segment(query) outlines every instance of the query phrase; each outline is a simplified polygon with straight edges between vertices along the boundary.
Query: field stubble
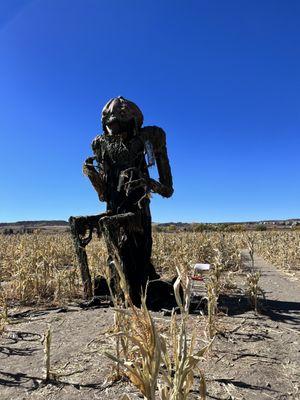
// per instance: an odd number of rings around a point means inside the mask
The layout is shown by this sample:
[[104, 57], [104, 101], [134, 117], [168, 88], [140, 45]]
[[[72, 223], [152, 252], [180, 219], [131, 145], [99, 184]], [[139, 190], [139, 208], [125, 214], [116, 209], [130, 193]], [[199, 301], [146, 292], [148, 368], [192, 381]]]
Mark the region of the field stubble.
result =
[[[184, 280], [191, 265], [197, 262], [210, 263], [214, 266], [210, 279], [212, 287], [208, 291], [208, 308], [213, 312], [206, 317], [200, 316], [199, 320], [188, 316], [187, 307], [183, 309], [177, 323], [174, 314], [171, 322], [155, 316], [155, 322], [146, 308], [141, 310], [129, 309], [115, 309], [115, 325], [109, 329], [106, 339], [100, 342], [106, 346], [115, 336], [117, 349], [115, 357], [113, 339], [111, 356], [118, 365], [123, 365], [123, 373], [143, 395], [145, 399], [154, 399], [159, 387], [161, 399], [183, 400], [191, 397], [196, 380], [201, 398], [205, 400], [206, 382], [210, 382], [210, 389], [214, 394], [226, 392], [231, 396], [242, 383], [237, 379], [239, 371], [243, 371], [244, 377], [250, 367], [246, 362], [237, 369], [232, 369], [239, 357], [243, 360], [247, 357], [261, 357], [261, 343], [250, 355], [248, 347], [245, 354], [244, 334], [248, 339], [248, 328], [250, 338], [271, 323], [267, 318], [257, 316], [253, 322], [256, 326], [253, 333], [251, 314], [240, 323], [227, 316], [218, 319], [217, 301], [219, 294], [223, 294], [236, 285], [233, 276], [238, 275], [242, 268], [242, 249], [248, 248], [253, 267], [255, 255], [259, 254], [268, 261], [291, 272], [300, 269], [299, 260], [300, 232], [206, 233], [186, 233], [166, 234], [154, 234], [153, 263], [164, 278], [178, 275]], [[0, 248], [0, 279], [1, 283], [0, 302], [1, 311], [0, 318], [4, 327], [9, 321], [9, 314], [7, 310], [15, 305], [62, 305], [81, 298], [81, 283], [72, 241], [69, 234], [31, 234], [3, 236]], [[95, 239], [87, 249], [91, 271], [93, 277], [106, 272], [107, 253], [102, 239]], [[207, 345], [217, 333], [217, 339], [214, 344], [214, 350], [203, 360], [201, 346]], [[248, 385], [243, 389], [266, 392], [270, 384], [264, 382], [265, 373], [261, 372], [262, 386]], [[167, 370], [161, 369], [158, 362], [159, 358], [151, 358], [152, 346], [162, 355], [162, 360]], [[293, 329], [285, 328], [293, 337], [288, 339], [284, 352], [288, 354], [288, 349], [296, 334]], [[239, 350], [241, 354], [228, 352], [227, 336], [235, 345], [235, 350]], [[276, 332], [278, 326], [273, 322], [264, 332]], [[227, 367], [234, 378], [225, 379], [221, 377]], [[200, 367], [197, 380], [193, 370], [199, 361]], [[288, 386], [291, 393], [299, 393], [295, 384]], [[50, 343], [46, 351], [46, 359], [50, 361]], [[80, 323], [80, 319], [89, 314], [78, 314], [76, 325]], [[116, 324], [116, 316], [122, 316], [122, 324]], [[146, 335], [143, 340], [137, 341], [144, 330]], [[61, 329], [55, 329], [56, 341]], [[269, 354], [265, 354], [264, 362], [269, 360]], [[195, 364], [185, 364], [189, 358]], [[50, 377], [50, 362], [46, 368]], [[10, 328], [4, 337], [10, 337]], [[145, 330], [140, 329], [144, 320]], [[292, 382], [290, 376], [279, 379], [287, 379]], [[275, 347], [282, 343], [273, 342]], [[45, 390], [52, 390], [49, 384]], [[53, 354], [58, 356], [56, 347]], [[93, 339], [92, 343], [97, 344], [97, 340]], [[126, 395], [123, 399], [133, 398]], [[163, 320], [166, 326], [160, 326]], [[83, 332], [88, 329], [86, 323]], [[102, 315], [103, 323], [107, 320]], [[63, 332], [64, 340], [67, 332]], [[184, 372], [187, 365], [191, 366]], [[98, 345], [95, 350], [98, 355]], [[292, 370], [292, 377], [296, 373]], [[152, 382], [149, 377], [155, 378]], [[131, 347], [127, 345], [131, 341]]]
[[[50, 304], [59, 304], [81, 297], [81, 287], [80, 276], [71, 236], [67, 233], [53, 234], [1, 235], [0, 256], [0, 269], [1, 297], [10, 302], [15, 302], [28, 305], [45, 303]], [[250, 238], [253, 245], [255, 254], [262, 256], [265, 260], [282, 269], [289, 272], [300, 272], [300, 231], [280, 232], [223, 233], [155, 233], [153, 237], [153, 253], [152, 260], [158, 272], [165, 278], [175, 277], [177, 267], [182, 272], [187, 271], [194, 263], [198, 262], [215, 264], [217, 259], [224, 271], [233, 272], [239, 270], [241, 266], [241, 249], [246, 248]], [[107, 253], [103, 239], [95, 237], [87, 249], [92, 277], [105, 274], [106, 268]]]

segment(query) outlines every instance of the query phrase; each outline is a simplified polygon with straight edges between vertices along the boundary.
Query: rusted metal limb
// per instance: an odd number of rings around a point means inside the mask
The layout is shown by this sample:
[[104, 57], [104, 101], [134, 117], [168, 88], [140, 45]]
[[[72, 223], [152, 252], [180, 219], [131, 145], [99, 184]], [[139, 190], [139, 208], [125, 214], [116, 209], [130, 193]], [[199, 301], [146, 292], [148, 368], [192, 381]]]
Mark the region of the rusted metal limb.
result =
[[100, 218], [109, 215], [106, 213], [97, 215], [87, 216], [70, 217], [69, 222], [74, 243], [77, 257], [80, 269], [81, 276], [83, 285], [83, 295], [84, 299], [91, 299], [93, 296], [93, 291], [91, 277], [89, 269], [87, 256], [85, 248], [91, 240], [93, 232], [96, 231], [99, 237], [100, 234], [99, 223]]

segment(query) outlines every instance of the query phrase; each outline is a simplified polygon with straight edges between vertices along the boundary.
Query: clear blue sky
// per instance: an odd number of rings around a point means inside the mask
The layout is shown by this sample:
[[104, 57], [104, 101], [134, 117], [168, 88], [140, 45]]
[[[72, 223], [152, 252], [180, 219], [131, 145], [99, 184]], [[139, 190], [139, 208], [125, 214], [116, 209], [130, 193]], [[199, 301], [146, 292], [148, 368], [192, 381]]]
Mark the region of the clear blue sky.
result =
[[300, 217], [300, 115], [300, 0], [274, 0], [180, 0], [35, 0], [31, 1], [1, 0], [0, 5], [0, 184], [0, 221], [43, 219], [65, 219], [69, 216], [102, 212], [106, 205], [100, 203], [87, 178], [81, 174], [82, 161], [91, 154], [90, 142], [100, 131], [100, 111], [109, 98], [120, 95], [135, 101], [143, 111], [146, 124], [157, 124], [167, 132], [168, 150], [173, 172], [175, 192], [171, 199], [162, 199], [156, 194], [152, 201], [153, 221], [233, 221], [258, 219]]

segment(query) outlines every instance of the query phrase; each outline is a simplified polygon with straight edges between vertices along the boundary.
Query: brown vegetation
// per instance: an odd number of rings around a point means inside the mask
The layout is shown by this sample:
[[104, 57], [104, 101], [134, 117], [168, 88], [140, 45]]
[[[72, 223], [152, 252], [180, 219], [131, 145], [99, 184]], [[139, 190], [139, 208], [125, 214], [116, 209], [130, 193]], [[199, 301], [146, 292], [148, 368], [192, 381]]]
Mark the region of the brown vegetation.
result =
[[[44, 302], [55, 304], [81, 297], [81, 283], [72, 241], [69, 233], [43, 235], [37, 233], [35, 234], [1, 236], [0, 257], [1, 267], [0, 271], [1, 293], [8, 301], [20, 302], [24, 304], [38, 304]], [[154, 234], [153, 262], [159, 272], [166, 277], [177, 275], [176, 268], [186, 272], [193, 263], [200, 262], [214, 264], [217, 254], [224, 270], [233, 271], [240, 269], [241, 264], [241, 249], [246, 248], [250, 236], [256, 254], [261, 255], [264, 259], [281, 268], [288, 271], [300, 270], [300, 231], [284, 231], [280, 232], [222, 233], [213, 232], [201, 233]], [[92, 277], [105, 273], [107, 255], [105, 246], [103, 241], [95, 238], [87, 248]]]
[[[163, 277], [180, 276], [174, 286], [177, 302], [181, 311], [180, 315], [173, 314], [171, 319], [157, 318], [147, 310], [145, 300], [141, 309], [132, 306], [128, 307], [129, 297], [126, 305], [118, 303], [114, 298], [114, 325], [107, 330], [104, 349], [109, 342], [114, 343], [106, 352], [100, 349], [105, 354], [114, 362], [113, 373], [106, 379], [112, 383], [126, 378], [146, 399], [183, 400], [193, 397], [192, 393], [198, 386], [198, 394], [205, 400], [206, 383], [210, 381], [209, 366], [217, 350], [208, 351], [208, 346], [216, 335], [218, 340], [214, 341], [213, 348], [221, 346], [223, 337], [233, 334], [243, 326], [244, 322], [232, 327], [225, 327], [218, 304], [218, 297], [233, 292], [237, 282], [242, 276], [246, 289], [243, 295], [248, 295], [255, 310], [260, 311], [258, 297], [262, 292], [260, 285], [260, 274], [255, 269], [255, 256], [260, 255], [282, 268], [290, 271], [300, 269], [299, 257], [300, 231], [279, 232], [187, 232], [173, 234], [159, 233], [154, 234], [153, 262]], [[0, 331], [9, 332], [10, 316], [9, 310], [15, 305], [51, 305], [66, 304], [71, 300], [81, 300], [82, 287], [72, 241], [69, 234], [36, 234], [2, 236], [0, 250], [0, 279], [1, 283], [0, 302]], [[203, 315], [196, 320], [188, 316], [190, 266], [197, 262], [210, 263], [213, 268], [207, 284], [207, 316]], [[107, 255], [103, 241], [95, 238], [88, 248], [88, 254], [92, 277], [105, 273]], [[44, 338], [45, 366], [45, 381], [59, 379], [59, 370], [50, 364], [50, 353], [56, 354], [57, 348], [51, 346], [49, 327]], [[242, 265], [242, 249], [247, 249], [250, 259], [248, 275], [241, 273]], [[184, 302], [179, 294], [179, 281], [184, 289]], [[228, 383], [226, 390], [234, 390]], [[258, 321], [263, 317], [257, 315]], [[127, 394], [126, 400], [132, 398]], [[126, 291], [125, 284], [121, 288]]]

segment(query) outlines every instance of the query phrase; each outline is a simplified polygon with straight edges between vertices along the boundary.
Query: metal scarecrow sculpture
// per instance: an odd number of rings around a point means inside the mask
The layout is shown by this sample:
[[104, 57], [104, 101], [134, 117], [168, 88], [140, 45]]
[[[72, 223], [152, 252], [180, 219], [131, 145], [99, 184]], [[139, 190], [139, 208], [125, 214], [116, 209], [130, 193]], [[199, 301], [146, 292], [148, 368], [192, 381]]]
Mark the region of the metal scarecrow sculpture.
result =
[[[136, 104], [122, 97], [118, 97], [110, 100], [104, 107], [102, 111], [102, 119], [103, 133], [95, 138], [92, 143], [93, 157], [87, 158], [83, 166], [84, 174], [88, 176], [100, 200], [107, 203], [107, 210], [104, 214], [81, 217], [70, 217], [69, 221], [80, 266], [84, 289], [84, 295], [87, 300], [93, 296], [91, 280], [85, 248], [92, 238], [93, 231], [104, 237], [107, 247], [109, 256], [108, 263], [110, 270], [111, 280], [110, 284], [113, 291], [117, 291], [119, 279], [116, 265], [122, 269], [133, 304], [139, 306], [142, 292], [145, 288], [147, 282], [160, 278], [151, 262], [152, 242], [150, 205], [150, 193], [157, 193], [164, 197], [170, 197], [173, 192], [172, 176], [167, 153], [165, 132], [161, 128], [154, 126], [143, 127], [143, 114]], [[155, 180], [150, 177], [148, 168], [156, 164], [160, 180]]]

